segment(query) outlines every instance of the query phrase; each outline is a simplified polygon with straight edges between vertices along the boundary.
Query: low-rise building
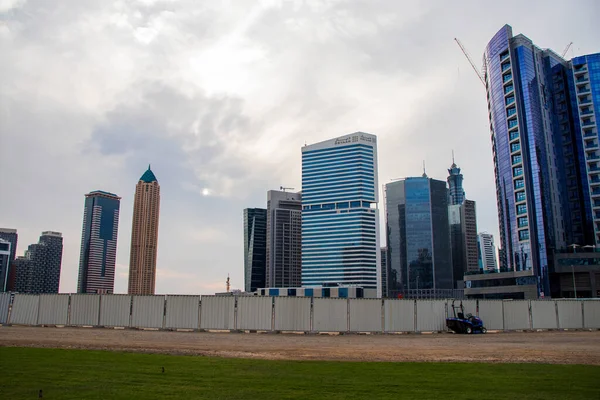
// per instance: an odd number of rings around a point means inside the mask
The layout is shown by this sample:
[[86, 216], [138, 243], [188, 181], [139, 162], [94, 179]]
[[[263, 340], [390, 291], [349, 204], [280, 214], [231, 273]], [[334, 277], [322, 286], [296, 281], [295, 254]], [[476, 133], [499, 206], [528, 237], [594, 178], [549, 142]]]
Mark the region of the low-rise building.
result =
[[465, 285], [464, 293], [467, 298], [494, 299], [538, 299], [537, 284], [537, 279], [531, 270], [523, 271], [509, 271], [497, 272], [494, 270], [481, 273], [473, 273], [465, 275], [464, 279]]

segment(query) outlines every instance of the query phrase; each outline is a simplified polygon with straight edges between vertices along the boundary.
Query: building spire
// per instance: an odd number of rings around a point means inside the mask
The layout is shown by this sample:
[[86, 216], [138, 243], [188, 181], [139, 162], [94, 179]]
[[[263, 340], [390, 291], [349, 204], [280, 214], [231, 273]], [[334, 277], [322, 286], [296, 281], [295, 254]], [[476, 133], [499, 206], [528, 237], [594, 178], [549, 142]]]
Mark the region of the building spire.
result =
[[427, 178], [426, 170], [425, 161], [424, 159], [423, 161], [423, 173], [422, 177], [425, 178]]

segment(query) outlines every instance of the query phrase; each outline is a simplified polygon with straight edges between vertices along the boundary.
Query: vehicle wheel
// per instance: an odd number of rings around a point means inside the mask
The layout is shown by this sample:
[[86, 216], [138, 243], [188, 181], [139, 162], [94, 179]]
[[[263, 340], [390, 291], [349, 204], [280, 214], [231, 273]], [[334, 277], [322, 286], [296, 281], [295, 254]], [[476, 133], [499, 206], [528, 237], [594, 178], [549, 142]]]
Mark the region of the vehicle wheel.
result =
[[487, 333], [487, 330], [484, 326], [483, 328], [482, 326], [481, 331], [483, 334]]
[[465, 330], [466, 334], [471, 334], [472, 332], [472, 328], [469, 326], [467, 326]]

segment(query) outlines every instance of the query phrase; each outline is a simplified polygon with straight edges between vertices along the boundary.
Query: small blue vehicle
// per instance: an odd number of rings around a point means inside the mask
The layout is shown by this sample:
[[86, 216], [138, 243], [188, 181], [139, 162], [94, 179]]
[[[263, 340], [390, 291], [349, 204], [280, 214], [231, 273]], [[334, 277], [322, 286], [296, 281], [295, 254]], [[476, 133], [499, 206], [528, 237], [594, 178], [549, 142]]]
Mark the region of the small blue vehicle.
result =
[[482, 320], [478, 317], [471, 314], [464, 315], [464, 307], [461, 300], [459, 307], [455, 305], [455, 301], [453, 299], [452, 306], [454, 318], [446, 318], [446, 324], [448, 328], [455, 333], [463, 334], [480, 333], [486, 334], [487, 330], [484, 326]]

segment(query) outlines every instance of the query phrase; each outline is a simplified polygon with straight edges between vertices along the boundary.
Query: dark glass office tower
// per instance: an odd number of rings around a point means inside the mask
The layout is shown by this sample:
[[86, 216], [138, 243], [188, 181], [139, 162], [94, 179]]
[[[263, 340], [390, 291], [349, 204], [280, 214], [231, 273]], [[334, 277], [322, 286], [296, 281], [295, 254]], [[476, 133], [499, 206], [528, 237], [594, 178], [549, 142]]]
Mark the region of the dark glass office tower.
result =
[[301, 287], [302, 254], [301, 250], [302, 242], [302, 233], [301, 216], [302, 210], [301, 193], [271, 190], [267, 194], [267, 233], [266, 256], [266, 286], [274, 288]]
[[446, 182], [430, 179], [425, 175], [421, 177], [407, 178], [385, 185], [386, 207], [386, 222], [388, 245], [388, 297], [396, 297], [408, 290], [423, 289], [454, 289], [448, 209], [448, 197]]
[[[598, 54], [579, 57], [567, 62], [551, 50], [543, 50], [534, 45], [530, 39], [522, 35], [512, 36], [512, 27], [505, 25], [489, 42], [484, 55], [484, 63], [498, 202], [501, 246], [502, 250], [500, 264], [513, 271], [531, 271], [531, 281], [538, 283], [538, 295], [549, 295], [549, 267], [555, 250], [566, 248], [569, 244], [592, 245], [597, 243], [600, 226], [600, 211], [596, 214], [595, 205], [600, 209], [600, 155], [596, 115], [599, 111], [600, 91], [598, 84]], [[595, 216], [599, 219], [596, 227]]]
[[259, 288], [264, 288], [266, 285], [266, 252], [267, 230], [267, 210], [259, 208], [249, 208], [244, 210], [244, 264], [245, 286], [245, 291], [252, 292]]
[[95, 191], [85, 195], [85, 199], [79, 272], [77, 293], [113, 293], [114, 286], [116, 255], [120, 199], [116, 194], [100, 191]]
[[58, 232], [47, 231], [42, 233], [38, 243], [30, 245], [25, 253], [25, 257], [20, 257], [15, 260], [16, 272], [16, 284], [15, 291], [22, 293], [58, 293], [59, 289], [63, 244], [62, 234]]

